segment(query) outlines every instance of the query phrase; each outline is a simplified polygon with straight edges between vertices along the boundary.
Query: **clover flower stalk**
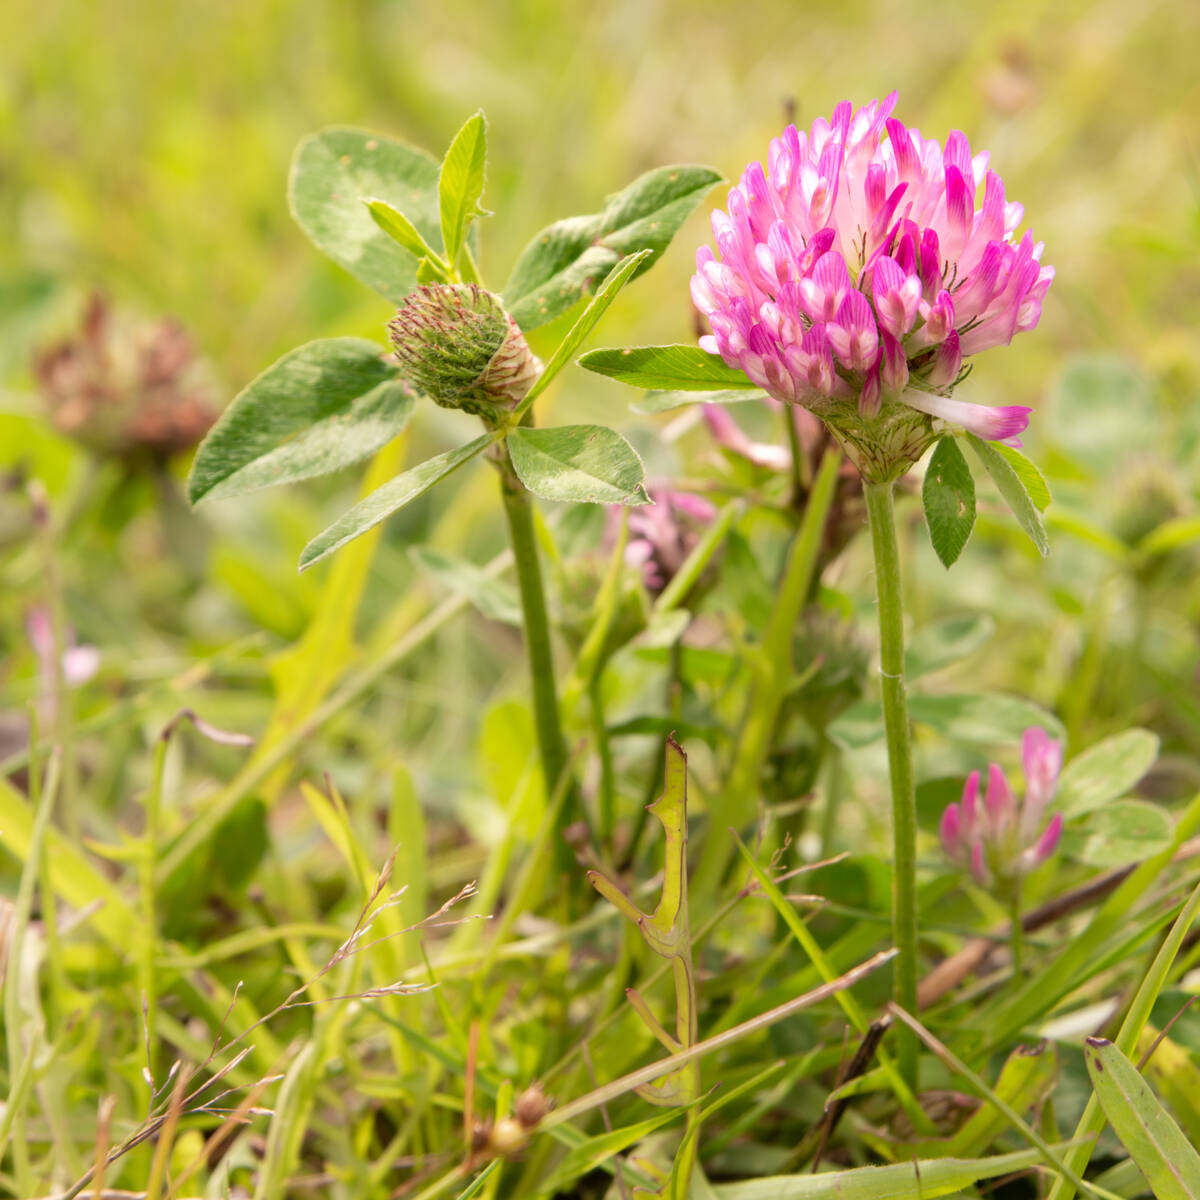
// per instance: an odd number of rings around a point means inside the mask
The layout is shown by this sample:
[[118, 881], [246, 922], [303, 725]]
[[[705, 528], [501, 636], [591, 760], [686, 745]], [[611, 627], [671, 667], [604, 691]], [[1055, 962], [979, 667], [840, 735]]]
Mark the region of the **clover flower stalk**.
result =
[[[1013, 443], [1028, 425], [1029, 408], [987, 407], [960, 400], [953, 395], [977, 354], [1036, 326], [1054, 269], [1042, 265], [1042, 247], [1029, 232], [1017, 236], [1024, 208], [1010, 199], [986, 152], [973, 154], [966, 135], [954, 130], [943, 146], [892, 117], [897, 95], [855, 109], [846, 101], [804, 133], [792, 125], [771, 143], [766, 167], [752, 163], [711, 220], [718, 249], [700, 248], [691, 296], [712, 330], [700, 343], [779, 401], [802, 406], [824, 421], [863, 475], [875, 559], [881, 634], [881, 676], [893, 800], [897, 1002], [915, 1012], [917, 977], [917, 926], [915, 872], [915, 799], [903, 667], [903, 618], [892, 486], [943, 432], [961, 428], [983, 438]], [[915, 1080], [917, 1043], [906, 1038], [906, 1072]]]
[[1048, 807], [1053, 799], [1062, 762], [1062, 746], [1039, 727], [1025, 730], [1022, 740], [1022, 761], [1026, 787], [1021, 802], [1015, 800], [1001, 767], [990, 763], [982, 799], [980, 771], [973, 771], [967, 778], [960, 801], [947, 806], [940, 821], [940, 837], [946, 857], [971, 875], [981, 887], [993, 887], [1008, 899], [1012, 912], [1012, 941], [1015, 970], [1020, 970], [1022, 950], [1020, 898], [1022, 878], [1049, 858], [1058, 846], [1063, 827], [1063, 814], [1059, 811], [1043, 824]]
[[[387, 329], [395, 354], [409, 381], [441, 406], [478, 415], [488, 429], [497, 430], [513, 422], [513, 414], [542, 372], [542, 365], [498, 297], [476, 283], [423, 285], [407, 296]], [[495, 443], [491, 457], [498, 470], [521, 599], [539, 749], [547, 794], [552, 796], [567, 772], [567, 754], [561, 723], [546, 601], [529, 494], [513, 468], [505, 440]]]

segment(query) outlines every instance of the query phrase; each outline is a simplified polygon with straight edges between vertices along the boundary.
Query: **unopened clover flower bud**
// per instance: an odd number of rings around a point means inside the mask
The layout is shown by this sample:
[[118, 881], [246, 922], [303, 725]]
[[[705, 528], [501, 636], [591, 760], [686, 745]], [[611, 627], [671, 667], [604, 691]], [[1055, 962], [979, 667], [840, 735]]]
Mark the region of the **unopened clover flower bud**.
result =
[[982, 887], [997, 882], [1006, 887], [1048, 859], [1056, 849], [1062, 833], [1063, 815], [1057, 812], [1043, 829], [1042, 819], [1055, 790], [1062, 763], [1062, 744], [1036, 726], [1025, 731], [1022, 738], [1022, 759], [1027, 788], [1018, 804], [999, 765], [989, 765], [987, 785], [982, 805], [979, 801], [980, 771], [974, 771], [967, 777], [960, 802], [950, 804], [942, 814], [939, 830], [943, 849], [949, 859], [971, 874]]
[[405, 300], [387, 328], [394, 352], [409, 382], [441, 406], [472, 413], [494, 422], [518, 406], [541, 372], [542, 365], [529, 348], [525, 338], [496, 295], [475, 284], [429, 284], [417, 288]]

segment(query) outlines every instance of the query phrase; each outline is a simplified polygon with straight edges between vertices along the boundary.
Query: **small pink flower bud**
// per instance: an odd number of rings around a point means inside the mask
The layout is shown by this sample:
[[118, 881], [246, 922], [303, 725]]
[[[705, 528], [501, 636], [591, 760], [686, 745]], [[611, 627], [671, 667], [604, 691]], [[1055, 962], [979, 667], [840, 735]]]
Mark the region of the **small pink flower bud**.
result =
[[[935, 300], [931, 303], [922, 300], [918, 309], [924, 323], [914, 336], [913, 342], [916, 347], [939, 345], [954, 331], [955, 311], [953, 300], [949, 292], [943, 289], [938, 292]], [[960, 345], [955, 334], [955, 350]], [[957, 375], [959, 367], [957, 365], [953, 374]]]
[[872, 292], [876, 311], [881, 328], [894, 339], [903, 338], [913, 326], [921, 296], [921, 282], [917, 274], [906, 274], [893, 258], [885, 255], [876, 259], [872, 273]]
[[901, 343], [887, 332], [882, 334], [883, 352], [880, 371], [882, 384], [891, 393], [900, 393], [906, 386], [909, 379], [909, 370], [904, 350]]
[[826, 323], [834, 320], [845, 298], [853, 287], [844, 258], [838, 251], [832, 251], [824, 254], [817, 260], [809, 276], [800, 280], [799, 289], [800, 301], [806, 315], [815, 323]]
[[858, 412], [863, 419], [869, 420], [878, 415], [882, 405], [882, 394], [881, 367], [878, 363], [867, 372], [859, 399]]

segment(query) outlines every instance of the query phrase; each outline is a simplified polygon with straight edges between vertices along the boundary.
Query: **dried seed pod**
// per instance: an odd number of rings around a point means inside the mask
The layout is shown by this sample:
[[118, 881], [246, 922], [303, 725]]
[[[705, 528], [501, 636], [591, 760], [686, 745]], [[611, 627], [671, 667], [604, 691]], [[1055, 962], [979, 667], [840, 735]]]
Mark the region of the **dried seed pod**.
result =
[[491, 1131], [487, 1147], [496, 1157], [511, 1157], [522, 1152], [529, 1143], [529, 1133], [525, 1126], [515, 1117], [504, 1117], [497, 1120]]
[[534, 1083], [518, 1096], [514, 1109], [515, 1115], [522, 1126], [529, 1130], [535, 1129], [551, 1110], [553, 1105], [538, 1083]]

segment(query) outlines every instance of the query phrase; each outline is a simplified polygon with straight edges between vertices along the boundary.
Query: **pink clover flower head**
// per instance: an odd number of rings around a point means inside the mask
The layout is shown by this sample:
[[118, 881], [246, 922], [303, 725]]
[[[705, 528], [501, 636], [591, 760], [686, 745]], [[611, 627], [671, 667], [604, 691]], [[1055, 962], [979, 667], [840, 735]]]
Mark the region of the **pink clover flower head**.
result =
[[981, 772], [973, 771], [965, 781], [961, 801], [949, 805], [942, 814], [939, 830], [943, 850], [950, 860], [969, 873], [983, 887], [998, 882], [1007, 886], [1048, 859], [1056, 849], [1063, 829], [1063, 813], [1057, 813], [1043, 826], [1045, 810], [1053, 798], [1062, 764], [1062, 745], [1039, 727], [1026, 730], [1022, 739], [1022, 755], [1026, 786], [1022, 801], [1016, 801], [1001, 767], [990, 763], [982, 804], [980, 800]]
[[640, 570], [647, 589], [656, 594], [663, 590], [679, 570], [717, 513], [714, 506], [702, 497], [660, 485], [652, 485], [647, 489], [652, 503], [628, 510], [628, 539], [625, 552], [626, 563]]
[[700, 247], [691, 295], [712, 329], [699, 343], [779, 400], [808, 407], [829, 424], [866, 478], [884, 480], [901, 475], [948, 423], [1012, 445], [1028, 424], [1030, 410], [1019, 406], [991, 408], [950, 399], [970, 357], [1035, 327], [1055, 270], [1041, 263], [1043, 247], [1028, 232], [1017, 238], [1024, 208], [1007, 198], [1002, 178], [990, 169], [987, 151], [973, 154], [965, 134], [954, 130], [942, 145], [891, 117], [898, 96], [894, 93], [854, 111], [846, 101], [804, 133], [790, 125], [770, 146], [767, 164], [751, 163], [711, 221], [717, 248]]

